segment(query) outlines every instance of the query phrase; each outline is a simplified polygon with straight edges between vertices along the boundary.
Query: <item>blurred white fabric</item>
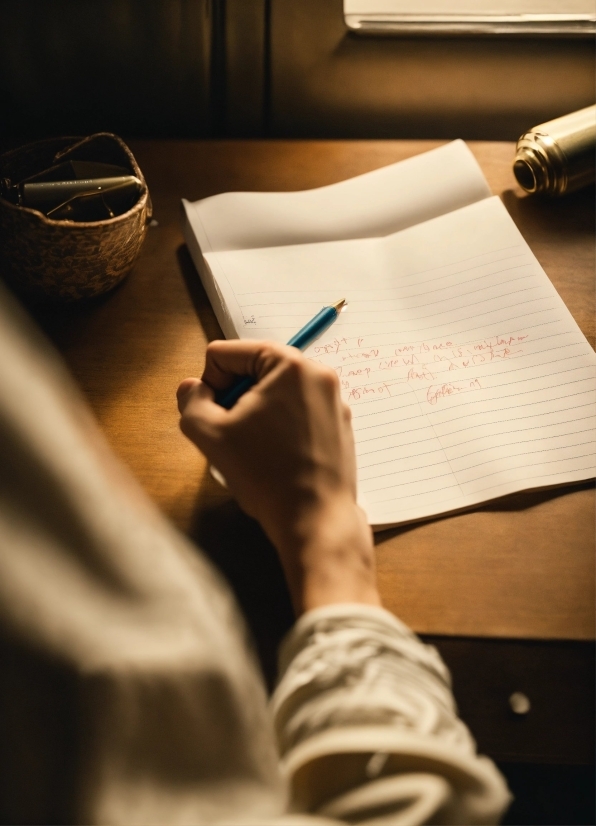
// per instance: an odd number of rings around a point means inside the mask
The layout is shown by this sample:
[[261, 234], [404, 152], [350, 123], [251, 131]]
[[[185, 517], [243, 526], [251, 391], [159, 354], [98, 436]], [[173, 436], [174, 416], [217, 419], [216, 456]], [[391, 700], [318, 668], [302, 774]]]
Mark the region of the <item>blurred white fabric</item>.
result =
[[246, 628], [227, 586], [200, 553], [165, 520], [114, 456], [53, 350], [4, 290], [0, 290], [0, 733], [0, 821], [13, 823], [190, 824], [204, 823], [327, 824], [345, 820], [360, 824], [497, 823], [510, 798], [503, 779], [490, 761], [476, 755], [474, 741], [456, 713], [447, 671], [438, 655], [385, 610], [355, 605], [332, 606], [305, 614], [290, 633], [281, 652], [281, 678], [270, 707], [247, 637]]

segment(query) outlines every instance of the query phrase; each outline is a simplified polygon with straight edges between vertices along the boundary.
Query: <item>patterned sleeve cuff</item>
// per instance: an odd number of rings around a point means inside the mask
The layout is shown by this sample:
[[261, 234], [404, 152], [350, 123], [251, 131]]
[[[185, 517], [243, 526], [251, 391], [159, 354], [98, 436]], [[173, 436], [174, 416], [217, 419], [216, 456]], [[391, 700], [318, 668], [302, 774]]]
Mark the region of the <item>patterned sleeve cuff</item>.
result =
[[440, 738], [469, 751], [475, 747], [467, 729], [458, 718], [451, 690], [449, 673], [435, 649], [422, 643], [405, 625], [384, 609], [370, 606], [346, 604], [329, 606], [307, 613], [301, 618], [285, 640], [280, 653], [280, 681], [272, 701], [277, 734], [282, 754], [313, 735], [337, 727], [358, 725], [391, 726], [405, 732]]
[[446, 796], [435, 808], [448, 807], [450, 822], [475, 823], [496, 823], [510, 799], [504, 780], [490, 760], [477, 756], [475, 744], [466, 726], [458, 718], [447, 669], [434, 647], [423, 644], [409, 628], [383, 608], [356, 604], [341, 604], [320, 608], [303, 615], [285, 639], [280, 652], [280, 680], [271, 702], [283, 769], [290, 783], [297, 808], [332, 815], [323, 806], [324, 799], [335, 799], [347, 777], [354, 779], [349, 797], [372, 794], [373, 784], [397, 794], [397, 786], [409, 787], [414, 781], [442, 789]]

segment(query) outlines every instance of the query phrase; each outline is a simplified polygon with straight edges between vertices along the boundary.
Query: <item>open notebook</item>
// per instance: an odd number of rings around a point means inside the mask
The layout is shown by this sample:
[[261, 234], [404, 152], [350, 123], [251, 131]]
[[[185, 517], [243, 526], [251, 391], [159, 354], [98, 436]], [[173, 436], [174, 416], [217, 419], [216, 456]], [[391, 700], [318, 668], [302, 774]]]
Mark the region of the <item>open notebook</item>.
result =
[[335, 323], [305, 354], [336, 369], [344, 398], [352, 407], [358, 465], [359, 499], [375, 529], [468, 507], [518, 490], [578, 482], [596, 475], [596, 356], [499, 199], [492, 196], [477, 163], [464, 143], [457, 141], [433, 151], [332, 186], [294, 193], [225, 193], [194, 203], [183, 201], [186, 241], [225, 336], [287, 340], [323, 306], [346, 297], [348, 306]]

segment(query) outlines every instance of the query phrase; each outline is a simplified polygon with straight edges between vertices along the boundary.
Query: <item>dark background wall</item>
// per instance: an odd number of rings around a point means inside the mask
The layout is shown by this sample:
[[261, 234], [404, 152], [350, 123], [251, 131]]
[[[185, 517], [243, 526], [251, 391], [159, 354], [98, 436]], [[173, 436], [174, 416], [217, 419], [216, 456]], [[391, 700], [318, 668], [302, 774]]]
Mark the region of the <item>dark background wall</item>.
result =
[[210, 132], [209, 105], [212, 18], [209, 0], [0, 0], [0, 114], [2, 135], [27, 138], [51, 135], [86, 134], [106, 130], [128, 135], [165, 136], [201, 136]]
[[363, 37], [349, 32], [344, 25], [342, 0], [0, 0], [0, 143], [38, 137], [108, 130], [130, 137], [272, 136], [291, 137], [386, 137], [496, 139], [513, 140], [532, 125], [594, 102], [594, 48], [591, 40], [538, 39], [525, 37], [393, 38]]

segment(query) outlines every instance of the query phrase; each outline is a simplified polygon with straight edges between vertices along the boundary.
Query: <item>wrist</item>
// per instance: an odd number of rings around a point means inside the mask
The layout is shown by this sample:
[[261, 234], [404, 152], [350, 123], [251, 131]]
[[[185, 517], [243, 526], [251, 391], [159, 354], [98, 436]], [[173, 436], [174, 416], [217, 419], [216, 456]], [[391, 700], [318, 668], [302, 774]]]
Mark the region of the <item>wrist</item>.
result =
[[373, 537], [364, 513], [349, 494], [334, 497], [314, 505], [301, 514], [300, 519], [290, 524], [276, 540], [277, 546], [295, 607], [298, 613], [328, 604], [351, 602], [380, 605], [381, 601], [377, 589]]

